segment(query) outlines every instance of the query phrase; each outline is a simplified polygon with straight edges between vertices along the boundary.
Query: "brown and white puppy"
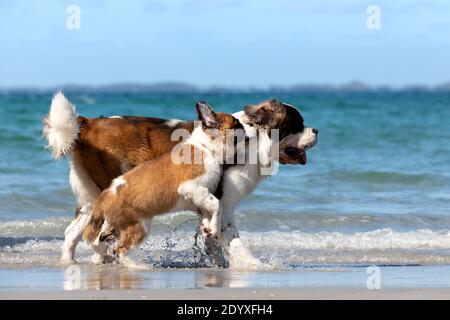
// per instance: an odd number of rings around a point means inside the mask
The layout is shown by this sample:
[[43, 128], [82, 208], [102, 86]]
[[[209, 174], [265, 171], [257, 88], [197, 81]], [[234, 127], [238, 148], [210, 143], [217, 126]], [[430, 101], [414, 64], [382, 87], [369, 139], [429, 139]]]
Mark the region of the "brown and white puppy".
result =
[[[92, 213], [92, 220], [85, 232], [85, 237], [89, 243], [94, 243], [93, 247], [100, 256], [106, 253], [100, 242], [105, 240], [113, 231], [119, 236], [117, 251], [120, 261], [133, 266], [133, 264], [126, 254], [132, 249], [136, 247], [145, 239], [149, 232], [151, 219], [158, 215], [179, 211], [199, 211], [206, 215], [209, 221], [209, 233], [213, 236], [220, 235], [222, 209], [219, 200], [213, 195], [219, 183], [222, 173], [223, 164], [228, 160], [227, 155], [234, 157], [234, 151], [226, 150], [227, 146], [234, 146], [227, 139], [230, 135], [229, 130], [243, 130], [242, 124], [231, 115], [223, 113], [215, 113], [205, 102], [199, 102], [196, 106], [202, 125], [197, 125], [188, 138], [184, 143], [186, 148], [180, 150], [182, 162], [174, 161], [174, 154], [169, 152], [156, 159], [145, 162], [115, 179], [110, 187], [102, 192], [96, 201]], [[96, 222], [105, 220], [103, 226]]]
[[[109, 186], [114, 179], [141, 163], [158, 157], [172, 150], [179, 141], [172, 141], [171, 136], [174, 130], [182, 128], [192, 132], [194, 126], [192, 121], [167, 120], [158, 118], [138, 117], [87, 118], [77, 115], [75, 109], [60, 91], [53, 98], [49, 114], [45, 120], [44, 133], [56, 159], [67, 153], [71, 155], [70, 183], [77, 198], [77, 216], [66, 229], [61, 261], [66, 264], [74, 262], [75, 247], [81, 238], [83, 231], [90, 222], [92, 205], [103, 190]], [[309, 127], [305, 127], [300, 112], [293, 106], [272, 99], [255, 105], [246, 107], [244, 111], [232, 114], [243, 123], [246, 131], [273, 129], [279, 129], [279, 162], [283, 164], [306, 164], [306, 151], [317, 143], [317, 130]], [[241, 242], [232, 218], [232, 214], [239, 201], [255, 189], [264, 179], [257, 164], [250, 165], [237, 165], [227, 169], [224, 176], [224, 182], [218, 191], [224, 204], [224, 215], [223, 222], [225, 245], [230, 245], [230, 249], [244, 251], [250, 259], [238, 259], [245, 254], [235, 254], [236, 260], [245, 265], [246, 261], [251, 260], [251, 255]], [[261, 148], [257, 152], [264, 155], [267, 148]], [[269, 144], [271, 139], [265, 139]]]
[[65, 230], [65, 238], [62, 250], [61, 263], [66, 264], [74, 263], [75, 249], [82, 236], [84, 230], [91, 220], [91, 213], [93, 204], [103, 190], [109, 187], [114, 179], [140, 164], [171, 151], [179, 142], [171, 139], [172, 133], [178, 129], [184, 129], [192, 132], [194, 128], [194, 121], [165, 120], [157, 118], [128, 116], [120, 117], [116, 116], [108, 118], [88, 118], [78, 115], [74, 107], [61, 92], [57, 92], [53, 97], [49, 113], [45, 118], [43, 133], [46, 138], [55, 160], [70, 154], [70, 184], [77, 200], [76, 217]]

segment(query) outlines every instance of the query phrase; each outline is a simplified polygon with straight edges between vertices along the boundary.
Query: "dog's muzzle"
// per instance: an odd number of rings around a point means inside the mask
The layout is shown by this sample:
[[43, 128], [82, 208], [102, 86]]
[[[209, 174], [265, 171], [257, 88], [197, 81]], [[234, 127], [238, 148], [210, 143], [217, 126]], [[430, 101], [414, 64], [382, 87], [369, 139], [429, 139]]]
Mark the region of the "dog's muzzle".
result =
[[303, 132], [292, 135], [287, 137], [281, 141], [280, 147], [279, 160], [280, 164], [298, 164], [305, 165], [307, 162], [307, 156], [306, 151], [310, 149], [315, 146], [317, 142], [318, 130], [314, 128], [306, 127]]
[[[288, 159], [284, 159], [285, 163], [297, 163], [303, 165], [307, 164], [307, 158], [306, 151], [298, 148], [292, 147], [286, 147], [284, 151], [284, 155], [285, 154], [290, 158]], [[283, 165], [282, 158], [282, 154], [280, 154], [280, 161]]]

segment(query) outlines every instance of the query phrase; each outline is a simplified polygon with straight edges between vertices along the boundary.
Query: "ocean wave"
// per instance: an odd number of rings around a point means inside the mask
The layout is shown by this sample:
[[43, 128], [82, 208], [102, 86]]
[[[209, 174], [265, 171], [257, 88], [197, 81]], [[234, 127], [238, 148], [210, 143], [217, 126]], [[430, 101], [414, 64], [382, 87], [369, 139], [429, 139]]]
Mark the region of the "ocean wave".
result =
[[308, 232], [327, 231], [354, 232], [355, 230], [362, 231], [368, 231], [382, 228], [388, 226], [396, 230], [405, 230], [426, 229], [437, 230], [450, 228], [450, 217], [445, 215], [407, 214], [346, 214], [324, 213], [320, 212], [316, 213], [273, 212], [261, 212], [253, 210], [251, 211], [234, 213], [236, 218], [243, 230], [261, 231], [280, 230], [282, 231], [297, 230]]
[[254, 248], [261, 249], [269, 246], [275, 250], [318, 249], [349, 250], [400, 249], [450, 249], [450, 230], [446, 230], [435, 232], [425, 229], [406, 232], [396, 232], [389, 228], [385, 228], [366, 232], [359, 232], [348, 234], [337, 232], [329, 232], [307, 233], [299, 231], [289, 232], [283, 232], [277, 231], [258, 233], [245, 233], [249, 242]]
[[[398, 232], [387, 228], [365, 232], [358, 232], [349, 234], [337, 232], [326, 232], [308, 233], [299, 231], [285, 232], [281, 231], [259, 232], [240, 232], [241, 236], [247, 244], [257, 250], [263, 250], [267, 248], [275, 250], [317, 250], [326, 249], [339, 250], [412, 249], [416, 250], [427, 249], [450, 249], [450, 230], [444, 230], [436, 232], [425, 229], [403, 232]], [[31, 236], [19, 237], [10, 237], [0, 236], [0, 249], [16, 250], [20, 251], [27, 250], [34, 251], [44, 249], [51, 250], [55, 248], [54, 244], [62, 242], [62, 236], [45, 236], [35, 237]], [[196, 230], [171, 230], [163, 233], [150, 235], [151, 239], [144, 244], [144, 248], [151, 250], [162, 248], [169, 235], [175, 243], [173, 248], [186, 249], [194, 238]]]
[[96, 104], [96, 99], [90, 96], [84, 95], [83, 95], [79, 97], [80, 101], [85, 104], [89, 105], [93, 105]]
[[363, 171], [359, 172], [355, 171], [331, 171], [333, 172], [321, 174], [331, 178], [344, 182], [345, 181], [349, 182], [373, 184], [382, 184], [414, 185], [415, 187], [434, 186], [440, 186], [448, 183], [448, 176], [434, 174], [412, 173], [395, 172], [383, 171]]
[[34, 236], [38, 237], [49, 236], [60, 236], [64, 234], [65, 229], [69, 224], [72, 218], [66, 217], [51, 217], [46, 219], [24, 220], [17, 220], [2, 222], [0, 224], [0, 234], [2, 238], [7, 236], [14, 237], [21, 237]]
[[[329, 232], [307, 233], [299, 231], [289, 232], [276, 231], [268, 232], [242, 232], [241, 237], [245, 243], [255, 255], [275, 269], [297, 268], [316, 264], [321, 265], [394, 264], [437, 264], [450, 263], [450, 230], [444, 230], [437, 232], [429, 230], [417, 230], [406, 232], [397, 232], [387, 228], [365, 232], [358, 232], [350, 234], [335, 232]], [[163, 234], [151, 235], [135, 254], [139, 259], [147, 261], [156, 266], [183, 267], [189, 267], [193, 265], [193, 260], [198, 253], [195, 240], [195, 231], [177, 230], [172, 229]], [[35, 264], [56, 264], [63, 242], [62, 237], [24, 237], [20, 238], [0, 237], [0, 264], [25, 264], [31, 261]], [[89, 263], [89, 258], [92, 252], [83, 241], [77, 249], [77, 254], [82, 262]]]
[[[251, 210], [235, 212], [234, 217], [240, 231], [261, 234], [273, 232], [279, 232], [289, 234], [297, 234], [301, 231], [305, 234], [320, 234], [324, 232], [331, 234], [338, 232], [342, 234], [354, 234], [357, 230], [363, 233], [375, 230], [383, 230], [386, 225], [396, 232], [403, 232], [412, 230], [427, 229], [437, 233], [441, 230], [450, 230], [450, 216], [442, 215], [410, 214], [343, 214], [321, 213], [306, 213], [272, 212]], [[74, 216], [54, 216], [45, 219], [13, 220], [0, 222], [0, 236], [20, 237], [29, 236], [63, 236], [65, 228], [69, 225]], [[172, 230], [189, 231], [195, 231], [198, 225], [198, 219], [196, 214], [189, 212], [180, 212], [159, 216], [153, 219], [152, 226], [152, 234], [163, 234]]]
[[23, 131], [19, 132], [15, 130], [0, 130], [0, 140], [5, 143], [5, 145], [9, 146], [22, 147], [25, 145], [28, 146], [36, 144], [41, 144], [41, 141], [35, 136], [37, 135], [32, 135], [31, 133], [27, 134], [24, 134]]

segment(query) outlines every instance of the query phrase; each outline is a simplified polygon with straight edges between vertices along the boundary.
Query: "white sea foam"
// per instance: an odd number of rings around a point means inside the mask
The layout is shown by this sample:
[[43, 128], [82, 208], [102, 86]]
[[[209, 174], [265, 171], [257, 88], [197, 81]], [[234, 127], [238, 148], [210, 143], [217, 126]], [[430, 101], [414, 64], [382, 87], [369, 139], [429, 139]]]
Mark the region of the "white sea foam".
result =
[[[321, 232], [313, 234], [295, 231], [289, 232], [276, 231], [268, 232], [241, 232], [241, 236], [246, 244], [256, 250], [269, 251], [286, 250], [290, 251], [295, 250], [372, 250], [403, 249], [431, 250], [436, 249], [450, 249], [450, 230], [435, 232], [428, 230], [419, 230], [407, 232], [397, 232], [387, 228], [368, 232], [345, 234], [337, 232]], [[162, 234], [153, 235], [141, 246], [147, 250], [163, 249], [167, 242], [171, 241], [171, 248], [178, 250], [190, 248], [194, 240], [195, 230], [190, 232], [184, 231], [172, 232], [166, 235]], [[39, 237], [31, 238], [23, 243], [15, 245], [10, 249], [15, 251], [58, 250], [62, 239], [43, 240]], [[5, 245], [0, 250], [5, 250]]]
[[[320, 249], [347, 250], [394, 249], [450, 249], [450, 230], [446, 229], [438, 231], [424, 228], [408, 231], [399, 231], [389, 228], [379, 228], [374, 230], [362, 232], [329, 232], [325, 231], [313, 232], [296, 230], [288, 226], [281, 228], [284, 223], [276, 221], [280, 224], [270, 231], [240, 231], [241, 236], [248, 245], [258, 250], [270, 249], [274, 250], [295, 249], [309, 250]], [[197, 223], [197, 219], [195, 215], [187, 213], [179, 213], [156, 218], [152, 232], [152, 236], [145, 245], [150, 249], [157, 248], [159, 243], [170, 235], [174, 240], [176, 246], [184, 246], [183, 243], [192, 243]], [[71, 221], [71, 217], [51, 217], [45, 219], [8, 221], [0, 223], [0, 238], [9, 237], [17, 238], [24, 237], [33, 237], [37, 239], [44, 237], [63, 238], [64, 229]], [[341, 216], [343, 222], [349, 218]]]
[[[382, 264], [435, 264], [450, 263], [450, 230], [434, 231], [426, 229], [402, 232], [387, 228], [364, 232], [347, 233], [335, 232], [324, 232], [310, 233], [298, 231], [241, 232], [241, 237], [256, 256], [268, 263], [275, 269], [280, 269], [311, 264], [363, 264], [367, 263]], [[160, 232], [154, 232], [141, 247], [137, 252], [137, 256], [148, 261], [157, 266], [180, 266], [191, 267], [197, 253], [194, 245], [195, 223], [189, 220], [184, 228], [175, 229], [168, 226], [158, 228]], [[62, 244], [62, 237], [11, 238], [1, 235], [0, 240], [0, 264], [53, 264], [60, 252]], [[80, 260], [88, 262], [91, 252], [84, 242], [80, 244], [76, 252]], [[26, 223], [19, 227], [27, 231], [30, 227]], [[5, 229], [5, 224], [0, 224], [0, 230]], [[59, 226], [60, 220], [53, 222]]]
[[389, 228], [385, 228], [367, 232], [359, 232], [346, 234], [338, 232], [329, 232], [307, 233], [298, 231], [286, 232], [276, 231], [257, 233], [243, 233], [243, 236], [251, 246], [260, 249], [270, 247], [275, 250], [293, 249], [307, 249], [360, 250], [383, 249], [450, 249], [450, 230], [436, 231], [427, 230], [427, 229], [404, 232], [395, 231]]
[[15, 220], [3, 222], [0, 223], [0, 237], [9, 236], [13, 237], [28, 236], [63, 236], [65, 227], [71, 222], [71, 218], [67, 217], [50, 217], [45, 219], [25, 220]]

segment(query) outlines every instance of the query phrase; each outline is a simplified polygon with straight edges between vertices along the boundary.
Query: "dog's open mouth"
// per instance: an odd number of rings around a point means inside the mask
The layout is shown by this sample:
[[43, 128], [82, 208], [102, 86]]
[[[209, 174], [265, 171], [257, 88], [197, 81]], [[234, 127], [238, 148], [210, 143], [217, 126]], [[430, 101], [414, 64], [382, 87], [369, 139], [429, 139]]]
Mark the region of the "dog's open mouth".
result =
[[307, 157], [306, 152], [305, 150], [293, 147], [286, 147], [284, 150], [284, 154], [290, 159], [285, 159], [287, 158], [282, 156], [284, 155], [280, 155], [280, 162], [289, 163], [297, 163], [303, 165], [307, 164]]

